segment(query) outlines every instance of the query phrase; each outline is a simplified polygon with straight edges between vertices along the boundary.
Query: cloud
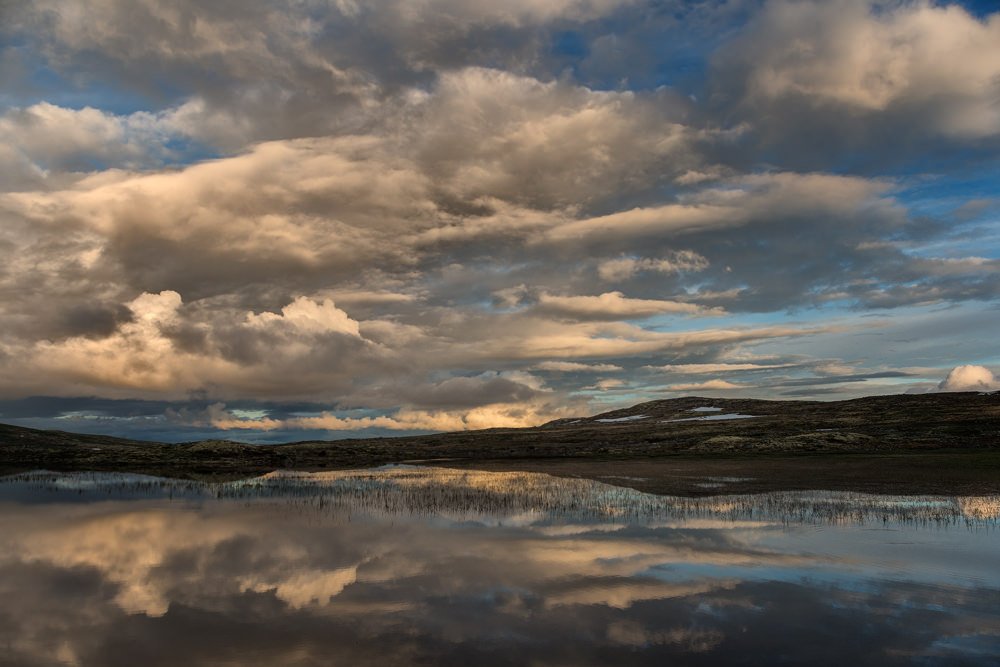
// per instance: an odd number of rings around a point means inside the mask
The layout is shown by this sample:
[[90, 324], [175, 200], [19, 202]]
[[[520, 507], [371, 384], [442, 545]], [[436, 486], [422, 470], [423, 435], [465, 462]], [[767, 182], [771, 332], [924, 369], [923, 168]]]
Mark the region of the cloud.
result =
[[379, 405], [378, 393], [385, 392], [413, 407], [443, 409], [465, 408], [503, 403], [514, 404], [531, 402], [537, 399], [553, 398], [552, 393], [538, 377], [524, 371], [489, 371], [477, 375], [452, 377], [436, 382], [394, 386], [387, 383], [378, 385], [367, 391], [372, 396], [355, 395], [354, 401], [363, 400], [366, 405]]
[[591, 387], [600, 391], [606, 391], [626, 387], [628, 383], [624, 380], [617, 378], [610, 378], [608, 379], [603, 379], [596, 382], [593, 386]]
[[173, 346], [161, 331], [179, 321], [178, 311], [182, 303], [180, 295], [172, 290], [156, 294], [144, 293], [127, 304], [133, 319], [121, 325], [111, 337], [97, 339], [73, 337], [61, 342], [41, 341], [35, 345], [33, 359], [41, 373], [89, 384], [122, 387], [169, 390], [178, 385], [190, 385], [190, 375], [196, 371], [187, 364], [177, 363], [173, 359]]
[[813, 370], [817, 373], [822, 375], [847, 376], [854, 374], [856, 371], [855, 367], [847, 364], [839, 363], [823, 363], [815, 366]]
[[344, 388], [351, 385], [351, 375], [364, 365], [373, 370], [390, 356], [381, 346], [361, 337], [358, 324], [329, 300], [319, 302], [300, 296], [281, 309], [281, 314], [245, 312], [240, 319], [225, 321], [191, 321], [178, 292], [166, 291], [156, 294], [144, 293], [126, 304], [132, 318], [120, 324], [112, 334], [104, 337], [73, 336], [60, 341], [39, 341], [26, 350], [20, 363], [37, 369], [36, 378], [44, 382], [61, 382], [79, 390], [88, 387], [102, 390], [123, 389], [142, 393], [161, 392], [176, 396], [208, 386], [224, 386], [239, 392], [272, 394], [295, 393], [308, 386], [312, 392], [322, 386]]
[[[541, 57], [539, 39], [551, 24], [567, 25], [594, 20], [629, 4], [631, 0], [541, 2], [526, 0], [502, 5], [435, 0], [417, 5], [395, 1], [282, 4], [267, 0], [248, 0], [237, 7], [228, 4], [208, 9], [193, 0], [133, 3], [97, 0], [72, 3], [60, 0], [16, 4], [5, 12], [5, 30], [70, 79], [97, 76], [150, 103], [163, 105], [165, 97], [176, 111], [172, 122], [186, 134], [230, 154], [256, 142], [356, 132], [384, 110], [383, 104], [407, 88], [426, 88], [438, 74], [483, 65], [513, 70], [525, 59]], [[157, 71], [155, 82], [147, 74]]]
[[[10, 195], [1, 203], [14, 215], [55, 228], [93, 235], [94, 268], [115, 271], [137, 291], [177, 290], [191, 299], [226, 292], [248, 283], [296, 282], [298, 292], [312, 292], [358, 278], [361, 271], [406, 272], [450, 246], [460, 255], [476, 252], [478, 242], [517, 243], [529, 233], [563, 222], [566, 208], [643, 187], [654, 164], [685, 159], [684, 128], [669, 120], [669, 106], [654, 96], [602, 92], [484, 69], [468, 69], [443, 75], [431, 92], [400, 96], [398, 116], [382, 119], [369, 134], [333, 135], [249, 145], [236, 156], [160, 173], [103, 172], [63, 188]], [[387, 286], [361, 283], [355, 289], [377, 292]], [[651, 132], [662, 138], [652, 143], [646, 139]]]
[[672, 273], [686, 271], [700, 271], [706, 269], [709, 263], [707, 259], [695, 252], [688, 250], [670, 252], [668, 257], [658, 259], [625, 257], [601, 262], [598, 267], [598, 273], [602, 279], [609, 281], [618, 281], [625, 280], [640, 272]]
[[698, 383], [689, 383], [668, 385], [666, 389], [673, 391], [687, 391], [710, 390], [730, 390], [747, 388], [748, 385], [734, 383], [724, 380], [718, 379], [714, 379]]
[[560, 372], [610, 372], [623, 370], [623, 367], [612, 364], [590, 364], [578, 362], [562, 361], [547, 361], [535, 365], [534, 368], [541, 371]]
[[[913, 366], [885, 336], [865, 351], [894, 358], [886, 363], [858, 360], [856, 348], [819, 351], [835, 335], [871, 331], [871, 311], [991, 303], [1000, 297], [993, 219], [987, 206], [996, 150], [996, 14], [977, 18], [951, 4], [862, 2], [680, 3], [665, 12], [634, 0], [489, 3], [448, 0], [276, 4], [268, 0], [227, 3], [40, 0], [6, 7], [0, 72], [11, 77], [0, 111], [0, 278], [5, 319], [0, 335], [0, 391], [10, 399], [34, 394], [163, 400], [178, 410], [244, 401], [309, 403], [307, 414], [399, 424], [525, 423], [542, 418], [601, 376], [654, 366], [694, 376], [752, 371], [762, 393], [787, 380], [775, 368], [867, 365], [884, 373]], [[796, 351], [754, 356], [775, 341]], [[297, 416], [275, 410], [266, 417], [283, 425]], [[945, 348], [936, 364], [955, 362]], [[188, 407], [189, 391], [205, 400]]]
[[641, 319], [660, 314], [671, 313], [690, 315], [722, 314], [721, 309], [711, 309], [693, 304], [676, 301], [626, 298], [619, 290], [595, 296], [562, 296], [552, 295], [544, 292], [539, 295], [536, 311], [560, 317], [585, 320], [606, 320]]
[[[438, 382], [417, 384], [384, 382], [376, 385], [358, 387], [342, 399], [342, 410], [332, 411], [315, 404], [300, 407], [263, 403], [257, 409], [229, 408], [225, 402], [215, 402], [202, 409], [168, 409], [170, 419], [180, 425], [244, 431], [395, 431], [454, 431], [501, 427], [523, 427], [532, 426], [585, 411], [585, 407], [580, 400], [548, 388], [539, 378], [521, 371], [485, 372], [469, 377], [451, 377]], [[363, 406], [363, 416], [356, 416], [358, 411], [349, 409], [351, 404]]]
[[380, 429], [395, 431], [458, 431], [494, 428], [521, 428], [535, 426], [557, 419], [575, 415], [572, 405], [538, 404], [527, 403], [498, 403], [462, 410], [440, 410], [434, 411], [406, 408], [393, 414], [367, 417], [342, 417], [329, 413], [317, 415], [282, 419], [263, 418], [241, 418], [233, 416], [223, 410], [212, 415], [206, 424], [222, 430], [264, 430], [353, 431]]
[[383, 291], [353, 290], [337, 290], [331, 293], [332, 298], [338, 303], [354, 306], [375, 306], [399, 304], [415, 301], [417, 297], [413, 295]]
[[[399, 243], [379, 244], [388, 235], [411, 230], [427, 212], [426, 180], [414, 171], [392, 166], [393, 157], [376, 158], [381, 151], [379, 140], [359, 137], [343, 140], [312, 140], [282, 144], [262, 144], [243, 156], [195, 165], [180, 171], [84, 181], [77, 189], [46, 195], [37, 193], [9, 195], [8, 204], [32, 218], [45, 206], [49, 224], [83, 227], [102, 238], [97, 264], [124, 273], [123, 277], [144, 290], [165, 282], [182, 292], [202, 296], [225, 292], [250, 280], [268, 281], [307, 275], [322, 267], [347, 277], [363, 264], [379, 257], [403, 267], [411, 262], [398, 254]], [[323, 206], [338, 210], [336, 217], [318, 215]]]
[[487, 345], [478, 345], [475, 351], [493, 358], [531, 360], [561, 358], [619, 358], [646, 355], [665, 351], [688, 352], [743, 343], [764, 341], [768, 339], [817, 335], [830, 330], [822, 328], [796, 327], [768, 327], [737, 329], [707, 329], [680, 333], [648, 331], [635, 325], [616, 323], [537, 323], [537, 328], [529, 335], [512, 331], [507, 335], [498, 335]]
[[[351, 119], [378, 90], [364, 74], [350, 65], [338, 66], [333, 55], [322, 48], [320, 22], [336, 15], [336, 10], [308, 3], [289, 9], [267, 1], [250, 0], [236, 9], [228, 5], [211, 8], [186, 0], [175, 3], [152, 2], [134, 3], [93, 0], [77, 3], [57, 0], [19, 4], [9, 13], [7, 30], [15, 33], [57, 69], [70, 73], [99, 72], [133, 94], [162, 102], [165, 93], [158, 86], [188, 94], [188, 105], [177, 120], [195, 130], [202, 125], [202, 137], [230, 150], [254, 141], [328, 131]], [[317, 114], [315, 102], [338, 108], [339, 114]], [[148, 72], [157, 71], [157, 81], [151, 81]]]
[[[995, 42], [989, 38], [991, 27], [976, 20], [958, 6], [934, 8], [917, 2], [898, 6], [876, 16], [870, 1], [836, 0], [832, 2], [771, 2], [757, 18], [753, 29], [760, 38], [795, 37], [794, 41], [773, 41], [770, 45], [756, 44], [760, 58], [752, 64], [750, 87], [751, 94], [769, 98], [798, 94], [862, 109], [881, 110], [904, 96], [933, 97], [941, 92], [941, 86], [984, 92], [989, 88], [982, 85], [996, 73], [989, 59], [962, 60], [960, 55], [977, 48], [993, 49]], [[959, 65], [967, 76], [943, 77], [946, 66]], [[948, 55], [944, 62], [934, 58], [943, 53]]]
[[653, 370], [671, 373], [694, 374], [704, 374], [728, 372], [755, 371], [768, 370], [791, 367], [798, 364], [766, 364], [744, 363], [704, 363], [700, 364], [673, 364], [658, 366], [647, 366], [646, 368]]
[[1000, 385], [992, 371], [983, 366], [975, 365], [962, 365], [954, 368], [949, 372], [947, 377], [938, 385], [940, 390], [947, 391], [992, 391], [1000, 389]]
[[613, 241], [627, 239], [685, 236], [701, 232], [724, 230], [754, 224], [763, 228], [783, 218], [811, 215], [818, 216], [813, 224], [820, 224], [827, 218], [864, 205], [869, 215], [884, 216], [892, 215], [896, 204], [888, 199], [880, 201], [879, 197], [888, 189], [888, 184], [866, 179], [825, 174], [784, 173], [756, 174], [728, 179], [725, 183], [690, 193], [678, 202], [655, 207], [642, 207], [598, 217], [568, 221], [545, 233], [549, 241]]
[[578, 206], [627, 191], [639, 190], [651, 184], [654, 172], [661, 178], [699, 160], [691, 149], [696, 137], [682, 122], [684, 102], [666, 92], [642, 94], [598, 91], [557, 81], [547, 82], [492, 69], [469, 68], [442, 74], [432, 94], [412, 96], [405, 121], [416, 130], [411, 137], [423, 168], [462, 202], [487, 196], [539, 209]]
[[280, 315], [268, 312], [247, 314], [247, 323], [249, 327], [265, 330], [280, 330], [287, 327], [298, 333], [316, 334], [339, 333], [360, 338], [359, 324], [348, 316], [346, 312], [337, 308], [329, 298], [319, 303], [305, 297], [298, 297], [293, 302], [282, 308]]
[[557, 19], [586, 20], [602, 16], [621, 6], [631, 4], [632, 0], [558, 0], [554, 2], [535, 0], [515, 0], [500, 7], [488, 2], [466, 2], [458, 0], [433, 0], [429, 5], [430, 12], [416, 12], [405, 2], [395, 1], [388, 3], [404, 20], [425, 22], [441, 16], [442, 23], [468, 25], [496, 23], [514, 25], [549, 22]]
[[860, 382], [866, 382], [872, 379], [901, 378], [910, 377], [914, 374], [904, 371], [877, 371], [868, 373], [837, 374], [833, 375], [789, 380], [781, 380], [770, 383], [770, 386], [779, 387], [813, 386]]
[[[170, 139], [176, 137], [157, 115], [141, 111], [127, 116], [119, 116], [90, 107], [79, 109], [64, 108], [47, 102], [41, 102], [25, 108], [13, 108], [0, 115], [0, 143], [17, 154], [24, 163], [24, 169], [31, 169], [39, 177], [29, 184], [44, 188], [47, 173], [67, 171], [93, 171], [116, 167], [157, 166], [171, 155], [166, 145]], [[30, 183], [15, 183], [23, 188]]]
[[896, 161], [935, 146], [947, 152], [949, 141], [971, 146], [984, 140], [994, 147], [1000, 134], [1000, 108], [996, 106], [997, 81], [1000, 71], [1000, 22], [995, 14], [979, 20], [956, 3], [907, 2], [887, 3], [868, 0], [798, 1], [780, 0], [766, 3], [741, 35], [714, 56], [713, 100], [721, 108], [753, 124], [755, 137], [799, 164], [816, 162], [820, 151], [829, 151], [826, 156], [860, 153], [873, 162]]

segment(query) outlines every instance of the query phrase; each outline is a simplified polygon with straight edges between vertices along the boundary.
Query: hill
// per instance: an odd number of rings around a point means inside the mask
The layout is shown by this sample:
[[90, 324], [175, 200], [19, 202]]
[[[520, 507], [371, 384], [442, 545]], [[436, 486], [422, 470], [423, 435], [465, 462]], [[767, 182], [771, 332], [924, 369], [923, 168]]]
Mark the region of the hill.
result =
[[42, 468], [59, 470], [132, 471], [184, 476], [242, 476], [280, 468], [321, 469], [368, 466], [397, 462], [446, 463], [450, 465], [531, 469], [598, 477], [596, 469], [643, 470], [666, 466], [678, 474], [753, 470], [768, 477], [791, 465], [786, 477], [792, 479], [803, 464], [813, 471], [802, 483], [815, 478], [817, 461], [830, 466], [876, 472], [865, 460], [890, 457], [895, 476], [921, 462], [923, 473], [910, 472], [911, 477], [929, 477], [934, 470], [960, 469], [1000, 487], [1000, 392], [876, 396], [844, 401], [781, 401], [692, 397], [654, 401], [589, 417], [557, 420], [535, 428], [486, 430], [403, 437], [301, 442], [259, 447], [221, 439], [174, 445], [0, 425], [0, 470], [10, 471]]

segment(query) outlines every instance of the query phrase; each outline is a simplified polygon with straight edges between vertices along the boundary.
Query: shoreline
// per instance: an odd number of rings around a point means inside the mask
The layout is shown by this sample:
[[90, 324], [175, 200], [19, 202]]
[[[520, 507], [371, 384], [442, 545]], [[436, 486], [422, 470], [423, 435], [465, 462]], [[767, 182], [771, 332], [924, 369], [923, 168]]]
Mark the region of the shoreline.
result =
[[979, 449], [950, 449], [933, 451], [874, 454], [850, 453], [816, 453], [700, 456], [678, 455], [654, 458], [612, 459], [574, 457], [510, 459], [443, 458], [373, 462], [354, 465], [222, 466], [186, 463], [177, 465], [145, 465], [123, 462], [92, 466], [62, 465], [25, 465], [0, 467], [0, 476], [43, 470], [62, 472], [134, 473], [168, 478], [218, 482], [251, 478], [277, 470], [312, 472], [358, 469], [397, 464], [497, 472], [537, 472], [559, 477], [587, 479], [652, 494], [687, 497], [816, 490], [854, 492], [887, 495], [946, 495], [969, 496], [1000, 495], [1000, 451]]
[[[0, 424], [0, 472], [46, 469], [59, 471], [131, 472], [190, 479], [240, 479], [280, 469], [308, 471], [366, 468], [398, 463], [492, 470], [516, 470], [591, 478], [652, 493], [688, 496], [813, 489], [912, 494], [1000, 495], [1000, 393], [943, 393], [939, 394], [876, 396], [839, 402], [777, 401], [691, 397], [654, 401], [590, 417], [557, 421], [533, 427], [334, 440], [311, 440], [262, 446], [216, 439], [175, 444], [43, 430]], [[705, 410], [752, 417], [717, 421], [704, 417]]]
[[496, 471], [538, 472], [563, 477], [579, 477], [654, 494], [690, 497], [811, 490], [844, 491], [888, 495], [1000, 495], [1000, 452], [988, 450], [960, 450], [919, 453], [873, 454], [803, 454], [727, 457], [695, 457], [681, 456], [644, 460], [620, 460], [552, 459], [481, 461], [443, 461], [433, 464], [443, 467]]

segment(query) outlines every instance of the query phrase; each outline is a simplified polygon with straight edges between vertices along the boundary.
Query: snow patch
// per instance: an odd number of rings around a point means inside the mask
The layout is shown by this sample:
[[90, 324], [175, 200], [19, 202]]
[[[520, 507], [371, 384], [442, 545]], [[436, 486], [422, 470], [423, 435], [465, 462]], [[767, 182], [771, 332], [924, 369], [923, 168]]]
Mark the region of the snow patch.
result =
[[632, 415], [634, 416], [629, 416], [617, 418], [612, 418], [596, 419], [595, 422], [608, 423], [612, 423], [625, 422], [639, 420], [648, 418], [648, 415]]
[[737, 413], [729, 413], [725, 414], [701, 416], [697, 417], [686, 418], [667, 420], [663, 420], [664, 423], [675, 422], [700, 421], [720, 421], [740, 419], [756, 418], [759, 416], [749, 415], [744, 415]]
[[723, 408], [715, 407], [709, 407], [700, 407], [689, 410], [692, 412], [721, 412]]

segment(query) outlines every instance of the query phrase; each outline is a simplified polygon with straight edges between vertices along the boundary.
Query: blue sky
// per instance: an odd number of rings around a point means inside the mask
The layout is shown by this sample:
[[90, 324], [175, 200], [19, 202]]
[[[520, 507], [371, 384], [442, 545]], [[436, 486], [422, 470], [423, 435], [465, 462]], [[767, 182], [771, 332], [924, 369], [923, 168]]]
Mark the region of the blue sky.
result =
[[223, 437], [258, 442], [530, 425], [647, 400], [685, 395], [837, 400], [868, 394], [999, 388], [1000, 204], [1000, 12], [992, 2], [796, 0], [426, 2], [326, 0], [199, 3], [192, 0], [17, 0], [0, 4], [0, 291], [6, 324], [0, 332], [0, 421], [170, 441]]

